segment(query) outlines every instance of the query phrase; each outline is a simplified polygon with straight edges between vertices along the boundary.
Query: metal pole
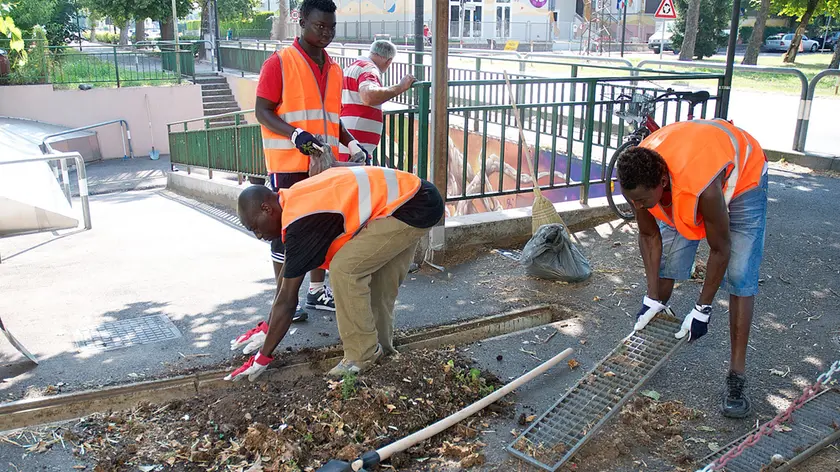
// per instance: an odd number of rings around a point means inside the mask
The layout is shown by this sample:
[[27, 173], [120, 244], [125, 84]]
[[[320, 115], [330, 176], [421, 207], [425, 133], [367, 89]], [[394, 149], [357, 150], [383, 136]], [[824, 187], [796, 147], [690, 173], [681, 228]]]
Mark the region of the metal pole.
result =
[[216, 53], [217, 61], [217, 71], [222, 73], [223, 69], [221, 64], [220, 47], [220, 35], [217, 2], [216, 0], [213, 0], [213, 12], [214, 26], [213, 24], [214, 32], [214, 41]]
[[[78, 6], [78, 1], [74, 2], [74, 6], [76, 13], [77, 30], [79, 43], [79, 47], [80, 53], [82, 50], [82, 33], [80, 24], [80, 20]], [[91, 38], [92, 41], [95, 41], [95, 38]]]
[[627, 14], [627, 0], [623, 0], [623, 4], [622, 27], [621, 39], [620, 52], [620, 57], [624, 57], [625, 43], [626, 28]]
[[733, 0], [733, 8], [731, 18], [729, 42], [728, 43], [726, 66], [720, 102], [721, 104], [718, 118], [726, 119], [728, 115], [728, 110], [731, 92], [732, 79], [734, 68], [734, 59], [740, 13], [741, 0]]
[[181, 81], [180, 63], [179, 50], [179, 43], [178, 26], [177, 13], [176, 0], [171, 0], [172, 10], [173, 32], [175, 46], [175, 67], [176, 75], [178, 83], [182, 82]]
[[424, 34], [424, 0], [414, 0], [415, 7], [414, 28], [414, 49], [416, 53], [414, 56], [415, 71], [414, 76], [419, 81], [423, 81], [427, 79], [424, 76], [424, 70], [423, 66], [424, 60], [424, 45], [425, 39]]
[[[449, 2], [435, 1], [433, 5], [432, 42], [431, 101], [431, 141], [432, 182], [446, 199], [448, 150], [448, 62], [450, 9]], [[445, 228], [442, 220], [430, 231], [430, 246], [433, 255], [442, 256], [445, 249]]]
[[830, 15], [827, 19], [827, 22], [824, 31], [824, 36], [821, 49], [825, 49], [825, 43], [830, 26], [831, 21], [832, 17]]
[[[659, 48], [660, 50], [659, 57], [660, 62], [662, 59], [664, 47], [664, 38], [665, 32], [666, 22], [664, 19], [662, 22], [662, 30], [661, 34]], [[660, 64], [660, 68], [661, 70], [661, 66]]]

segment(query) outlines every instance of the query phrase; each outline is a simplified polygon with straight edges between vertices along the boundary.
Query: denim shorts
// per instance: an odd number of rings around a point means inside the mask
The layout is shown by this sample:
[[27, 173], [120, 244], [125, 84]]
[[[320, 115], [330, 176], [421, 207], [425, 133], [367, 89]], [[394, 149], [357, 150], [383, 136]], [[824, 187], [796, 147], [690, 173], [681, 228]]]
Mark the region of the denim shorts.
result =
[[[308, 173], [274, 173], [269, 175], [269, 187], [274, 193], [281, 189], [288, 189], [293, 185], [308, 178]], [[280, 237], [270, 242], [271, 258], [273, 262], [283, 264], [285, 260], [285, 247]]]
[[[750, 190], [731, 201], [729, 208], [731, 251], [729, 264], [723, 284], [731, 295], [746, 297], [758, 294], [759, 268], [763, 255], [766, 223], [768, 178], [766, 170], [758, 187]], [[672, 227], [659, 221], [663, 245], [660, 272], [660, 278], [679, 280], [689, 280], [700, 240], [687, 240]]]

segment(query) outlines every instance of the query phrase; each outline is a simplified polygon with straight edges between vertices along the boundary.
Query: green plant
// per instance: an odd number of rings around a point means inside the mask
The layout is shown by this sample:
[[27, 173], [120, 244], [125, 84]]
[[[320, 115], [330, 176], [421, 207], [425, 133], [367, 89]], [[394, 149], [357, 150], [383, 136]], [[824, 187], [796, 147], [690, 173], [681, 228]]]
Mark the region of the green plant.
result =
[[15, 22], [11, 16], [7, 16], [12, 8], [7, 4], [0, 4], [0, 35], [7, 37], [9, 41], [9, 49], [13, 55], [10, 59], [13, 68], [17, 64], [25, 63], [27, 59], [27, 54], [21, 30], [15, 24]]
[[343, 376], [341, 386], [341, 390], [342, 398], [345, 400], [352, 398], [356, 395], [357, 391], [357, 377], [355, 374], [347, 373]]
[[311, 443], [314, 442], [314, 438], [311, 432], [306, 432], [302, 437], [303, 442], [307, 443]]

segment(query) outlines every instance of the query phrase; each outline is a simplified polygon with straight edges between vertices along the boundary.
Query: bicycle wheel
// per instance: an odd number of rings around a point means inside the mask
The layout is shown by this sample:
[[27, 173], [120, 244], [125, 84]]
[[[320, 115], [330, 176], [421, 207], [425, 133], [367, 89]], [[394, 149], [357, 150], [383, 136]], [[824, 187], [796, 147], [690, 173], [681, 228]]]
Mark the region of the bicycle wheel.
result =
[[628, 205], [621, 208], [617, 206], [613, 198], [613, 193], [615, 189], [616, 167], [620, 156], [623, 151], [630, 147], [638, 145], [640, 141], [630, 139], [617, 148], [611, 158], [607, 168], [605, 188], [607, 200], [610, 207], [620, 218], [627, 220], [632, 220], [635, 216], [632, 207]]

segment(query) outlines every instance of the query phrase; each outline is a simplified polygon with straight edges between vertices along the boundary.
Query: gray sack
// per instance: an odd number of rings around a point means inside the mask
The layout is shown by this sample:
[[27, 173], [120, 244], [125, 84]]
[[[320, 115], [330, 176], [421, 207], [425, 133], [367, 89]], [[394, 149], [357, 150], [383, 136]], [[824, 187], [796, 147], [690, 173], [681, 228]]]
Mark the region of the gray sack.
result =
[[530, 275], [549, 280], [557, 280], [567, 282], [580, 282], [589, 278], [591, 274], [591, 268], [588, 260], [572, 242], [566, 229], [560, 224], [547, 224], [540, 227], [523, 249], [520, 263], [526, 268], [526, 272]]

